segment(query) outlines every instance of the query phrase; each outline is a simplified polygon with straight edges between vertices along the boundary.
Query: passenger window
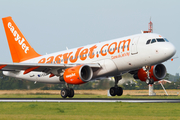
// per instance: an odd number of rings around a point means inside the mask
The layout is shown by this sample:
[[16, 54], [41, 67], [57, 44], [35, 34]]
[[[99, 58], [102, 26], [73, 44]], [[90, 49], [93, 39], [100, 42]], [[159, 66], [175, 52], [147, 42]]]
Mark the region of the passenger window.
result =
[[165, 42], [165, 40], [161, 38], [160, 38], [155, 39], [159, 42]]
[[146, 44], [150, 44], [151, 40], [150, 38], [146, 43]]
[[154, 40], [153, 38], [151, 42], [152, 43], [156, 42], [155, 38]]

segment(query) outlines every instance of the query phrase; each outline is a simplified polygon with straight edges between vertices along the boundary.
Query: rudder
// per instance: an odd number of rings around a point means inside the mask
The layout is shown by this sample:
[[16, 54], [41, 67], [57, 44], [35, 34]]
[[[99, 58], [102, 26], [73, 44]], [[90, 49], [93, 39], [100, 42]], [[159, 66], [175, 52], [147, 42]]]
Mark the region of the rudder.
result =
[[19, 29], [16, 25], [12, 19], [12, 17], [4, 17], [6, 18], [2, 18], [3, 23], [6, 35], [8, 41], [9, 47], [13, 62], [16, 63], [22, 62], [26, 60], [34, 58], [40, 56], [30, 45]]

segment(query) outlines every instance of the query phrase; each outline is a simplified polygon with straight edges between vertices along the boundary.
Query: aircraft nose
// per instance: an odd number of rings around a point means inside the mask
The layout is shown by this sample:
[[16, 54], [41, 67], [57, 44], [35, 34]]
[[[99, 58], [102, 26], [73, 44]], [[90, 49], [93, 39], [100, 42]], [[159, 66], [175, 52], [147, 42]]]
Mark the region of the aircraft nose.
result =
[[164, 53], [165, 51], [165, 55], [169, 57], [170, 59], [173, 55], [174, 57], [175, 52], [176, 54], [176, 49], [174, 45], [170, 43], [165, 47]]

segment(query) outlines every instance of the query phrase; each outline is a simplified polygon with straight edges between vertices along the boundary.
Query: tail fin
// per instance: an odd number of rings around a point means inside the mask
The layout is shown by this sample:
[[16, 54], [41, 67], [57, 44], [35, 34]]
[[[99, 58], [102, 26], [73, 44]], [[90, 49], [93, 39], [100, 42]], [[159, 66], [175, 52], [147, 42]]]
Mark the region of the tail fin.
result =
[[33, 58], [40, 56], [30, 45], [23, 35], [14, 22], [11, 17], [4, 17], [6, 18], [2, 18], [2, 19], [4, 26], [4, 27], [6, 34], [9, 46], [9, 47], [11, 54], [13, 62], [17, 63]]

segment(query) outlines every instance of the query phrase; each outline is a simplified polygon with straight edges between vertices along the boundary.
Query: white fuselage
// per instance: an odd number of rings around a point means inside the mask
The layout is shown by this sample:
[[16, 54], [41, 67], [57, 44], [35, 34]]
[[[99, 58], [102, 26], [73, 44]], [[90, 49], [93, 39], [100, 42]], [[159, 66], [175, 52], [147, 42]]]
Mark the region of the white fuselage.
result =
[[[52, 64], [72, 64], [77, 63], [81, 64], [90, 63], [98, 63], [100, 64], [102, 68], [98, 70], [93, 73], [93, 79], [95, 79], [101, 77], [116, 76], [132, 70], [136, 70], [141, 68], [146, 65], [153, 65], [164, 62], [165, 61], [169, 59], [173, 56], [175, 52], [175, 48], [171, 43], [166, 41], [162, 42], [158, 42], [156, 41], [155, 43], [147, 44], [146, 43], [149, 39], [158, 38], [162, 38], [160, 35], [151, 33], [147, 33], [149, 34], [140, 34], [134, 35], [112, 40], [94, 44], [81, 47], [67, 50], [45, 55], [35, 58], [22, 62], [23, 63], [40, 63], [47, 64], [45, 63]], [[4, 71], [3, 73], [6, 75], [32, 81], [50, 83], [60, 83], [58, 75], [49, 78], [49, 75], [45, 73], [41, 72], [31, 72], [27, 74], [23, 75], [23, 71], [11, 72]]]

